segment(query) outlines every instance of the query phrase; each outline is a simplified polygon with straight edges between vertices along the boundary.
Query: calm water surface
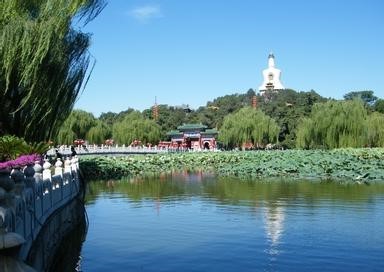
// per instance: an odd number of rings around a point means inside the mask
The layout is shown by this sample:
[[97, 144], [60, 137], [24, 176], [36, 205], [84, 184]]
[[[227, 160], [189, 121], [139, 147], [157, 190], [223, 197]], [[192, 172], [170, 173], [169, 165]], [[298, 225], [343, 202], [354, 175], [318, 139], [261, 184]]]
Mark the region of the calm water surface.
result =
[[218, 178], [208, 173], [185, 173], [155, 178], [90, 183], [86, 207], [89, 219], [89, 227], [86, 239], [82, 246], [79, 268], [83, 271], [384, 271], [384, 184], [358, 185], [297, 181], [293, 182], [262, 182], [242, 181]]

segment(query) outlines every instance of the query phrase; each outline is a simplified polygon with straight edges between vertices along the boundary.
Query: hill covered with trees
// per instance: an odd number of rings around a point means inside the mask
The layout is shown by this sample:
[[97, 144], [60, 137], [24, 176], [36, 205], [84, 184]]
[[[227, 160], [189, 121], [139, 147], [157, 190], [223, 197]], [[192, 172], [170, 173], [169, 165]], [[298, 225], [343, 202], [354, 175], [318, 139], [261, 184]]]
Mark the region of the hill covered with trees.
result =
[[[219, 138], [224, 146], [230, 148], [241, 146], [241, 142], [248, 142], [255, 145], [271, 143], [287, 148], [321, 148], [373, 146], [384, 146], [383, 140], [384, 134], [381, 130], [384, 125], [383, 100], [375, 96], [372, 91], [352, 92], [346, 94], [344, 100], [338, 101], [323, 97], [312, 90], [308, 92], [299, 92], [289, 89], [278, 92], [267, 92], [264, 96], [256, 95], [254, 90], [250, 89], [244, 93], [239, 93], [218, 97], [195, 110], [180, 106], [158, 105], [158, 116], [154, 119], [152, 107], [141, 112], [130, 108], [118, 113], [110, 112], [102, 113], [98, 119], [90, 113], [79, 110], [74, 110], [61, 128], [54, 142], [62, 144], [71, 144], [74, 139], [81, 138], [86, 140], [90, 143], [101, 144], [108, 138], [114, 139], [115, 143], [129, 145], [135, 139], [141, 140], [143, 144], [156, 144], [160, 141], [167, 139], [166, 133], [185, 123], [198, 123], [220, 130]], [[342, 135], [338, 139], [359, 137], [355, 145], [350, 141], [339, 140], [345, 144], [325, 144], [324, 137], [337, 139], [335, 135]], [[350, 134], [359, 126], [365, 134]], [[251, 108], [253, 97], [256, 97], [256, 109]], [[328, 125], [320, 121], [329, 116]], [[337, 123], [337, 120], [344, 120], [344, 123]], [[361, 111], [356, 113], [356, 107]], [[369, 131], [367, 125], [371, 123]]]

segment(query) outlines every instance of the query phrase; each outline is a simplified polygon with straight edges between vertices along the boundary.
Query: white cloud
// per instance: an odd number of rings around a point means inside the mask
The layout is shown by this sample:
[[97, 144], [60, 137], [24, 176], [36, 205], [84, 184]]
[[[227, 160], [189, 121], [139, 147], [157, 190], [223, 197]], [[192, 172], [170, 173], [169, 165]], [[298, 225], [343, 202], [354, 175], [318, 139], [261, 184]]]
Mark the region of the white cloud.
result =
[[140, 22], [145, 23], [154, 18], [159, 18], [163, 17], [163, 15], [159, 6], [153, 5], [147, 5], [145, 6], [137, 7], [131, 10], [129, 13], [131, 16]]

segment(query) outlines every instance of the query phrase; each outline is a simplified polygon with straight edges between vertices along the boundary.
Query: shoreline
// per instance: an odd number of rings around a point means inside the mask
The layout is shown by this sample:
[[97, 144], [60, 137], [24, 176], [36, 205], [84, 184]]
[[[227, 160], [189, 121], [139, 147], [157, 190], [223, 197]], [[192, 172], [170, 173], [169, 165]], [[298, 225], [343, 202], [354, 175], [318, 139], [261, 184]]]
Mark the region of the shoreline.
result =
[[276, 178], [322, 180], [350, 181], [358, 183], [384, 181], [384, 148], [362, 148], [356, 149], [349, 148], [345, 149], [323, 150], [296, 150], [246, 151], [204, 152], [174, 153], [145, 155], [121, 156], [117, 157], [107, 156], [82, 156], [79, 167], [87, 180], [98, 179], [117, 179], [128, 176], [154, 175], [166, 172], [188, 170], [213, 170], [219, 176], [234, 177], [244, 179]]

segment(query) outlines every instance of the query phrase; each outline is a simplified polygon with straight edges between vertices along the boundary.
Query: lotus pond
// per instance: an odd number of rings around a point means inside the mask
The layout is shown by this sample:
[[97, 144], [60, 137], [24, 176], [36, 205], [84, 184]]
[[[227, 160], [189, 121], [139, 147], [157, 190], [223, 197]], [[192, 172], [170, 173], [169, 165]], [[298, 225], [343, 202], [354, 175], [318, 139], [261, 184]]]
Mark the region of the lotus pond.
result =
[[80, 166], [87, 179], [110, 178], [114, 179], [126, 176], [146, 175], [164, 173], [182, 169], [191, 170], [212, 170], [220, 176], [238, 177], [244, 179], [252, 179], [281, 177], [295, 179], [336, 180], [341, 182], [384, 181], [384, 148], [367, 149], [339, 149], [327, 151], [317, 150], [299, 150], [240, 152], [211, 152], [164, 154], [142, 156], [110, 157], [81, 157]]
[[363, 184], [296, 180], [250, 180], [222, 177], [210, 172], [193, 172], [183, 171], [151, 178], [140, 177], [89, 182], [86, 205], [89, 221], [88, 232], [79, 252], [76, 271], [380, 271], [384, 266], [384, 184], [379, 182], [368, 185]]

